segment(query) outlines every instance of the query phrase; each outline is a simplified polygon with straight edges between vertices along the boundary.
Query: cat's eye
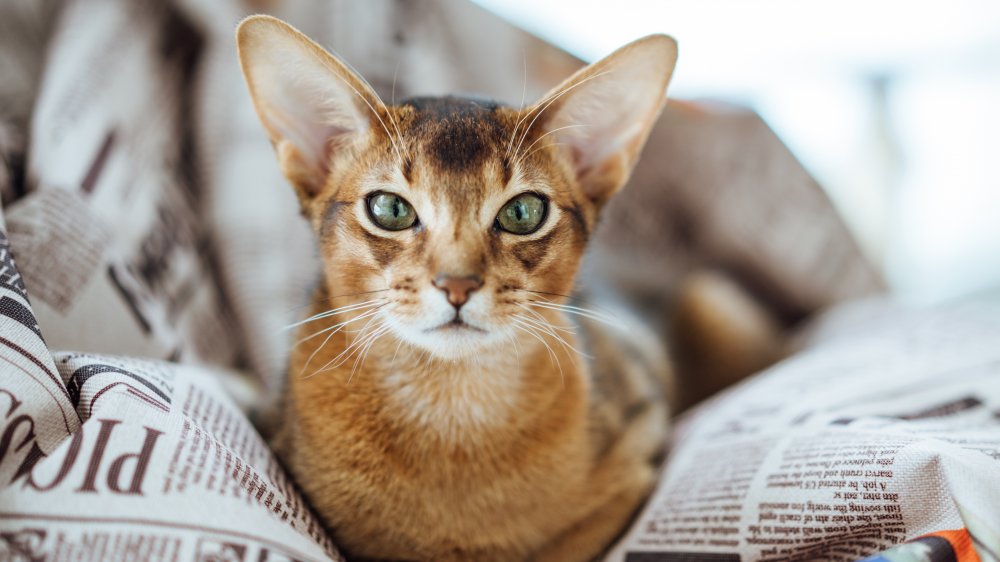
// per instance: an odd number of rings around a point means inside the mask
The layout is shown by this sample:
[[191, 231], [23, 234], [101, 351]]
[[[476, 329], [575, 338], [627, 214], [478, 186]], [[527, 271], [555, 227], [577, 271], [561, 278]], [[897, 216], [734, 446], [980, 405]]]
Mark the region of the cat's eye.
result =
[[545, 199], [534, 193], [524, 193], [512, 199], [501, 208], [496, 220], [498, 225], [501, 229], [514, 234], [525, 235], [536, 231], [544, 221], [547, 211], [547, 203]]
[[371, 220], [378, 226], [386, 230], [397, 231], [412, 227], [417, 222], [417, 216], [411, 205], [404, 199], [395, 194], [383, 192], [376, 192], [368, 197], [367, 202], [368, 209]]

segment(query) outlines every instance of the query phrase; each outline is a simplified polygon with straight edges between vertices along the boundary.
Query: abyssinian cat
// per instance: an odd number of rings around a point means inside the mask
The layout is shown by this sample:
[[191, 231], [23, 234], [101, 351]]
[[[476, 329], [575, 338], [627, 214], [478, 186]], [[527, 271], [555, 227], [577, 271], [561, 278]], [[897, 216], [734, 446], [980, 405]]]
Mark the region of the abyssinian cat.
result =
[[240, 62], [257, 112], [319, 241], [324, 274], [292, 354], [283, 422], [275, 447], [342, 549], [365, 560], [589, 560], [599, 555], [620, 532], [651, 489], [667, 426], [667, 397], [672, 375], [661, 343], [638, 324], [572, 298], [576, 271], [602, 208], [625, 183], [662, 105], [676, 58], [676, 42], [663, 34], [641, 38], [573, 75], [534, 105], [521, 109], [461, 97], [416, 98], [388, 107], [347, 65], [280, 20], [254, 15], [240, 24], [237, 35]]

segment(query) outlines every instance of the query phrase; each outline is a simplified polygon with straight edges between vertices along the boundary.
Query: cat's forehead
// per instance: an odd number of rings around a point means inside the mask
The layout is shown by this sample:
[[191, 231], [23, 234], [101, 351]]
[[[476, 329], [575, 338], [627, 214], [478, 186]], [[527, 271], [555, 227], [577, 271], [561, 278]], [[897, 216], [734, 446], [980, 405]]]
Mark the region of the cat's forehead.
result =
[[515, 165], [507, 154], [519, 112], [496, 102], [474, 98], [447, 96], [443, 97], [421, 97], [404, 100], [394, 107], [403, 140], [402, 174], [407, 192], [420, 192], [437, 204], [444, 204], [450, 212], [463, 216], [478, 209], [492, 196], [500, 197], [510, 183]]
[[514, 111], [496, 102], [472, 98], [448, 96], [411, 98], [400, 103], [400, 108], [407, 114], [406, 135], [412, 148], [421, 158], [423, 164], [444, 172], [473, 172], [503, 155], [500, 147], [508, 136]]

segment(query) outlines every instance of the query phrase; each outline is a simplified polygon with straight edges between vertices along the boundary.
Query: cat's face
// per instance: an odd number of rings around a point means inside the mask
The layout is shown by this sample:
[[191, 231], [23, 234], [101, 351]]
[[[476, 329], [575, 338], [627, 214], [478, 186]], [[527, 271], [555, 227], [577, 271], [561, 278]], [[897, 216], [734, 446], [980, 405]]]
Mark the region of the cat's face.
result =
[[538, 332], [545, 316], [570, 293], [577, 268], [601, 206], [623, 185], [662, 103], [675, 55], [673, 40], [660, 36], [638, 41], [573, 76], [535, 106], [519, 110], [479, 101], [454, 98], [421, 98], [387, 108], [360, 78], [293, 29], [273, 18], [255, 17], [243, 22], [238, 32], [241, 61], [257, 110], [276, 148], [282, 169], [293, 185], [319, 239], [331, 308], [354, 304], [398, 338], [443, 358], [470, 355], [523, 333]]
[[568, 294], [595, 216], [595, 206], [577, 187], [571, 171], [552, 149], [528, 150], [528, 141], [518, 148], [514, 128], [522, 113], [481, 102], [447, 98], [414, 100], [391, 109], [393, 140], [386, 135], [373, 136], [345, 163], [343, 173], [333, 174], [336, 183], [310, 204], [325, 261], [328, 292], [332, 295], [361, 293], [385, 303], [381, 315], [398, 337], [442, 356], [470, 353], [516, 334], [519, 326], [531, 329], [537, 304]]

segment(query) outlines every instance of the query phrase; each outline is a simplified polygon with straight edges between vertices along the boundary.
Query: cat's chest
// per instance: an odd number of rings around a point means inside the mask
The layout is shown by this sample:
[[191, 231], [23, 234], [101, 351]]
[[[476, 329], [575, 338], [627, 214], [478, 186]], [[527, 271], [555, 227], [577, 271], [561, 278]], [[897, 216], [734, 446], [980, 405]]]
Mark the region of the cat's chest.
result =
[[393, 419], [413, 433], [450, 445], [459, 445], [489, 433], [500, 432], [516, 424], [516, 414], [523, 388], [521, 377], [504, 376], [485, 370], [470, 369], [464, 372], [432, 372], [416, 375], [402, 371], [391, 371], [378, 382], [383, 398], [380, 416]]

